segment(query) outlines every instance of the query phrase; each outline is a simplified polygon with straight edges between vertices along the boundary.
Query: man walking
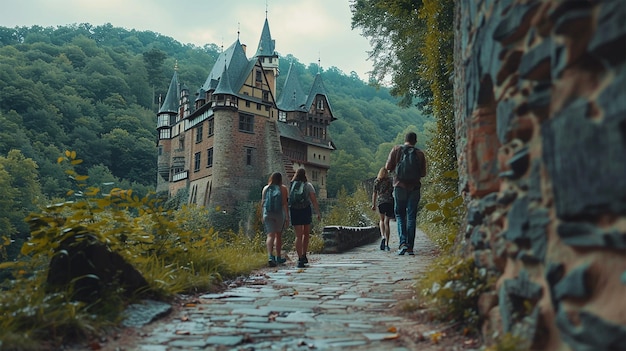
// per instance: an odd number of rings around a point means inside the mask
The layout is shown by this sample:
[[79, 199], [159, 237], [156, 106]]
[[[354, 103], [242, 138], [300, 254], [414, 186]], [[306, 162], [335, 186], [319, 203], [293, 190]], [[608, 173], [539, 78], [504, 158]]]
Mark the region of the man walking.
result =
[[421, 193], [421, 178], [426, 175], [426, 160], [423, 151], [415, 147], [417, 140], [417, 135], [413, 132], [408, 132], [405, 137], [405, 141], [403, 145], [394, 146], [389, 154], [385, 168], [395, 172], [393, 184], [394, 209], [398, 227], [399, 239], [399, 248], [396, 254], [403, 255], [407, 253], [414, 256], [414, 246], [416, 230], [416, 220]]

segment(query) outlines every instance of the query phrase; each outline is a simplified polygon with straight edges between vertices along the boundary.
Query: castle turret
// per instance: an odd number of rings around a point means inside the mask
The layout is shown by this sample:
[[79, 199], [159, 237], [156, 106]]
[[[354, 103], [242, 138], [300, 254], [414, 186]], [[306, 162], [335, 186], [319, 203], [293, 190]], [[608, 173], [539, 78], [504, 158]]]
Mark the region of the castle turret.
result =
[[259, 43], [255, 56], [259, 59], [263, 67], [263, 69], [268, 80], [272, 94], [276, 97], [276, 79], [279, 74], [278, 65], [279, 67], [279, 60], [278, 55], [275, 50], [275, 40], [272, 39], [267, 18], [266, 17], [264, 24]]
[[[210, 203], [211, 207], [226, 210], [233, 209], [239, 196], [238, 192], [241, 188], [237, 182], [238, 178], [234, 175], [239, 173], [237, 168], [241, 163], [242, 158], [241, 145], [237, 145], [234, 137], [237, 133], [239, 124], [238, 101], [236, 94], [232, 88], [230, 75], [225, 62], [224, 67], [212, 97], [214, 116], [214, 137], [213, 146], [214, 154], [212, 175], [213, 179], [220, 180], [213, 184], [213, 193]], [[243, 51], [238, 41], [230, 49]]]
[[177, 71], [175, 70], [165, 98], [157, 114], [157, 130], [158, 136], [157, 145], [158, 149], [157, 158], [158, 171], [156, 192], [168, 191], [168, 183], [170, 179], [171, 142], [172, 132], [172, 128], [176, 122], [176, 118], [178, 114], [180, 103], [179, 97], [181, 93], [178, 78]]

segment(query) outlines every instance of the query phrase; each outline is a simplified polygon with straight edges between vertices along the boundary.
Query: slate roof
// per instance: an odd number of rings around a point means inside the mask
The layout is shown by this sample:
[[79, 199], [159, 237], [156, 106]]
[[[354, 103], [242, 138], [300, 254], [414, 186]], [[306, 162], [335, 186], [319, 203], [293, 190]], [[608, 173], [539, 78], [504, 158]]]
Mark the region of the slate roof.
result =
[[275, 48], [275, 40], [272, 39], [267, 18], [266, 17], [264, 24], [259, 43], [255, 57], [263, 56], [267, 57], [276, 55]]
[[290, 65], [282, 90], [276, 102], [277, 107], [281, 110], [289, 112], [294, 111], [301, 111], [305, 112], [308, 110], [306, 105], [307, 97], [302, 88], [295, 72], [293, 61]]
[[[254, 61], [251, 66], [241, 45], [241, 44], [238, 38], [233, 44], [219, 55], [214, 66], [213, 67], [201, 89], [207, 91], [216, 89], [226, 66], [230, 79], [229, 84], [231, 87], [240, 88], [251, 69], [254, 64]], [[238, 92], [238, 88], [233, 92]]]
[[234, 95], [235, 93], [232, 88], [231, 83], [229, 72], [229, 71], [224, 63], [224, 65], [223, 71], [220, 78], [219, 77], [218, 83], [213, 94], [227, 94]]
[[177, 113], [179, 107], [180, 85], [178, 79], [177, 71], [175, 71], [171, 81], [165, 98], [157, 114], [166, 113]]
[[290, 139], [302, 142], [331, 150], [335, 150], [335, 146], [330, 140], [322, 142], [316, 141], [320, 139], [311, 138], [303, 135], [297, 126], [292, 125], [282, 122], [278, 122], [277, 124], [280, 137], [284, 137]]
[[330, 102], [324, 85], [320, 73], [316, 75], [307, 99], [306, 104], [308, 110], [314, 102], [316, 96], [321, 95], [325, 96], [330, 109]]

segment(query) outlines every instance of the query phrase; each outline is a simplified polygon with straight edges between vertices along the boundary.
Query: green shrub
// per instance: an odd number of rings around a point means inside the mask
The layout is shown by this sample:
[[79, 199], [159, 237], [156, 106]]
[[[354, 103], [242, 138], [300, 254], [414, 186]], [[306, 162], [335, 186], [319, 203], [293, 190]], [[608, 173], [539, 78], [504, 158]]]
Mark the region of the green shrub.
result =
[[337, 196], [337, 202], [322, 219], [324, 226], [340, 226], [365, 227], [375, 225], [378, 220], [373, 219], [370, 205], [371, 199], [364, 187], [358, 187], [355, 193], [351, 196], [346, 192], [345, 188], [340, 189]]
[[437, 310], [436, 317], [443, 321], [462, 321], [468, 330], [475, 331], [479, 330], [481, 321], [478, 311], [478, 297], [484, 292], [489, 290], [495, 282], [494, 278], [489, 277], [486, 270], [477, 268], [474, 264], [473, 259], [464, 260], [453, 256], [443, 255], [436, 258], [427, 269], [428, 273], [422, 276], [416, 284], [416, 290], [421, 302], [425, 305]]
[[49, 263], [62, 241], [71, 238], [77, 241], [84, 240], [86, 234], [120, 254], [148, 280], [150, 295], [165, 299], [182, 292], [207, 291], [214, 288], [221, 279], [245, 274], [265, 264], [264, 237], [258, 232], [215, 231], [208, 209], [183, 206], [176, 210], [165, 210], [162, 197], [148, 196], [140, 198], [130, 190], [115, 188], [103, 195], [99, 188], [87, 186], [87, 176], [77, 174], [72, 167], [81, 163], [74, 152], [67, 151], [57, 162], [67, 165], [66, 172], [75, 183], [75, 189], [67, 192], [68, 200], [47, 206], [27, 218], [32, 236], [22, 247], [19, 261], [0, 263], [0, 269], [8, 269], [15, 279], [5, 281], [1, 287], [4, 291], [0, 298], [0, 337], [2, 349], [27, 349], [32, 345], [33, 349], [54, 349], [70, 340], [98, 334], [104, 327], [117, 323], [124, 308], [130, 302], [120, 290], [109, 291], [92, 305], [73, 301], [72, 286], [58, 293], [47, 293], [43, 288]]

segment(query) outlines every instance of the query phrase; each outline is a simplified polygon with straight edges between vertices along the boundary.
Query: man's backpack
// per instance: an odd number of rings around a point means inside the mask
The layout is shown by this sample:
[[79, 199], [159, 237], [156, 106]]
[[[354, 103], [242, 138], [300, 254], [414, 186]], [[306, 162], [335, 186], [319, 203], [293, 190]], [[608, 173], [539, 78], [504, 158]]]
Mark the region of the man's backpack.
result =
[[399, 162], [397, 163], [395, 171], [397, 179], [401, 181], [413, 181], [421, 179], [421, 161], [418, 155], [418, 149], [412, 146], [406, 145], [401, 146], [401, 157]]
[[308, 203], [308, 195], [306, 192], [306, 183], [301, 181], [294, 181], [291, 187], [289, 198], [289, 203], [291, 207], [298, 208], [305, 208]]
[[268, 186], [265, 195], [265, 200], [263, 206], [264, 213], [277, 213], [282, 211], [282, 195], [281, 191], [280, 186], [273, 184]]

